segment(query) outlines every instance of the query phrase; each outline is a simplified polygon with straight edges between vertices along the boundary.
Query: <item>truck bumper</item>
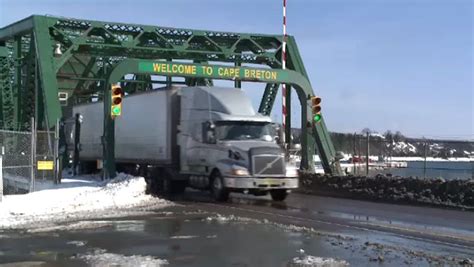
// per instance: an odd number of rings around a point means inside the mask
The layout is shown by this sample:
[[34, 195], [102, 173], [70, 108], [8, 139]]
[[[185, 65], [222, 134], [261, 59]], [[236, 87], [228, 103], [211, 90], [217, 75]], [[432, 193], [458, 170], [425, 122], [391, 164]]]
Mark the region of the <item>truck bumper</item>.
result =
[[224, 177], [224, 183], [225, 187], [229, 188], [244, 189], [260, 189], [264, 190], [275, 189], [293, 189], [298, 188], [298, 184], [299, 180], [298, 178], [262, 178], [240, 177], [237, 178], [233, 177]]

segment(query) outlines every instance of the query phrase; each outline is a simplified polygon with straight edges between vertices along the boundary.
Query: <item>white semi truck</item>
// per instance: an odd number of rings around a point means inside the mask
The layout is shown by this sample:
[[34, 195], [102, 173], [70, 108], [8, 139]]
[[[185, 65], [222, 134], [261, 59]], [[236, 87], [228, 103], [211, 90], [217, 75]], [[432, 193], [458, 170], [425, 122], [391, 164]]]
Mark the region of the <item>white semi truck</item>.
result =
[[[276, 144], [270, 118], [255, 112], [249, 99], [242, 90], [233, 88], [211, 87], [173, 87], [133, 94], [124, 98], [122, 108], [122, 116], [115, 118], [115, 155], [118, 171], [129, 172], [145, 176], [149, 190], [155, 193], [160, 191], [177, 193], [184, 191], [186, 186], [209, 191], [217, 202], [227, 200], [231, 191], [259, 195], [271, 194], [272, 200], [283, 201], [291, 190], [298, 187], [298, 176], [296, 168], [288, 168], [282, 149]], [[73, 132], [67, 135], [71, 144], [75, 140], [79, 159], [83, 167], [93, 165], [102, 158], [103, 112], [103, 102], [96, 102], [73, 107], [73, 113], [80, 117], [80, 131], [72, 131], [79, 134], [79, 138], [75, 138]]]

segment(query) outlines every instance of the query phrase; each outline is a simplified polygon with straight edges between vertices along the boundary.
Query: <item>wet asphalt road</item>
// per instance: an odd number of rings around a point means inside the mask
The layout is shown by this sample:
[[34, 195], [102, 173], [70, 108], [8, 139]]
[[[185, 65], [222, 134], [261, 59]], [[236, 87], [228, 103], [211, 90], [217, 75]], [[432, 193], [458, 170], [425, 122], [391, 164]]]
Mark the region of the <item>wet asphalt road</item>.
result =
[[423, 207], [416, 207], [294, 194], [289, 197], [285, 203], [275, 203], [268, 198], [234, 195], [229, 203], [213, 203], [205, 192], [191, 191], [173, 201], [181, 205], [155, 211], [149, 215], [116, 219], [101, 219], [85, 222], [91, 226], [78, 229], [67, 229], [41, 233], [19, 232], [0, 232], [0, 263], [39, 264], [46, 266], [76, 266], [101, 264], [90, 260], [95, 256], [107, 253], [126, 256], [139, 255], [168, 260], [169, 266], [287, 266], [291, 259], [300, 255], [297, 251], [301, 249], [309, 255], [342, 259], [354, 266], [402, 266], [457, 265], [474, 259], [474, 213]]

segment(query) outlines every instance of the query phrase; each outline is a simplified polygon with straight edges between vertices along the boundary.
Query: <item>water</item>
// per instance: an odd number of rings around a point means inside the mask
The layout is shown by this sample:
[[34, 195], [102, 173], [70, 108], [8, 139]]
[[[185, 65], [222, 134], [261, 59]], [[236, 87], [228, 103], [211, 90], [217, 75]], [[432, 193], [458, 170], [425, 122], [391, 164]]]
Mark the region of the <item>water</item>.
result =
[[[447, 180], [458, 179], [474, 179], [474, 161], [468, 162], [434, 162], [426, 161], [426, 178], [436, 178], [440, 177]], [[377, 170], [376, 173], [385, 173], [383, 174], [391, 173], [392, 175], [396, 175], [405, 177], [412, 176], [425, 177], [424, 170], [424, 161], [408, 161], [407, 164], [407, 168], [394, 168], [383, 170]]]
[[[400, 266], [405, 265], [430, 266], [430, 258], [423, 251], [434, 253], [441, 261], [438, 265], [443, 265], [444, 257], [469, 257], [470, 253], [464, 249], [402, 238], [397, 236], [371, 233], [364, 231], [360, 238], [352, 238], [351, 235], [331, 234], [324, 232], [313, 233], [293, 227], [265, 222], [227, 217], [192, 217], [180, 216], [115, 219], [103, 221], [105, 227], [59, 231], [34, 234], [14, 231], [0, 232], [0, 267], [5, 263], [10, 266], [82, 266], [86, 265], [99, 266], [108, 266], [115, 262], [128, 266], [157, 266], [156, 261], [163, 259], [169, 262], [169, 266], [273, 266], [287, 267], [300, 266], [344, 266], [344, 264], [320, 264], [302, 265], [290, 264], [294, 258], [300, 256], [302, 250], [307, 255], [344, 260], [353, 266]], [[421, 248], [416, 256], [410, 255], [401, 245]], [[367, 240], [377, 242], [378, 246], [369, 246]], [[375, 260], [380, 254], [385, 258], [382, 262]], [[350, 234], [356, 233], [351, 229]]]

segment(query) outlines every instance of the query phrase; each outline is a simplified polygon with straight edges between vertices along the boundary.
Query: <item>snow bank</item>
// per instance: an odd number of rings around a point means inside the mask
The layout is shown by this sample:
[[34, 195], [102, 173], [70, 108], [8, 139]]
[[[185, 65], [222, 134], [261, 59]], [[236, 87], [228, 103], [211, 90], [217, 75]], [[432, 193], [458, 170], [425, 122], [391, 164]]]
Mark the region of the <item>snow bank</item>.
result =
[[342, 260], [338, 260], [331, 258], [325, 258], [317, 257], [309, 255], [303, 255], [305, 256], [295, 257], [288, 265], [288, 267], [342, 267], [349, 266], [349, 265], [346, 261]]
[[104, 182], [92, 177], [76, 177], [69, 179], [64, 179], [62, 184], [55, 186], [49, 186], [40, 191], [23, 195], [10, 195], [4, 196], [3, 200], [0, 204], [0, 229], [11, 228], [21, 228], [38, 227], [38, 223], [45, 222], [53, 222], [83, 219], [88, 218], [113, 217], [117, 217], [136, 214], [149, 208], [153, 209], [160, 208], [172, 205], [171, 202], [145, 194], [145, 180], [141, 177], [135, 177], [124, 174], [119, 174], [115, 179]]
[[87, 262], [91, 266], [97, 267], [118, 266], [128, 266], [155, 267], [169, 264], [166, 260], [158, 259], [154, 257], [150, 256], [145, 256], [137, 255], [127, 256], [119, 254], [109, 253], [102, 249], [96, 249], [94, 252], [87, 254], [76, 256], [75, 258], [83, 260]]

